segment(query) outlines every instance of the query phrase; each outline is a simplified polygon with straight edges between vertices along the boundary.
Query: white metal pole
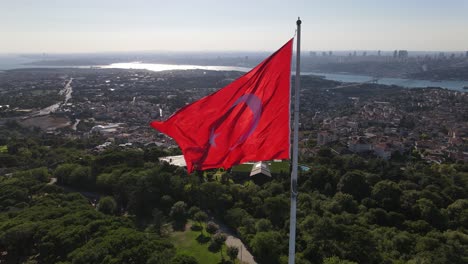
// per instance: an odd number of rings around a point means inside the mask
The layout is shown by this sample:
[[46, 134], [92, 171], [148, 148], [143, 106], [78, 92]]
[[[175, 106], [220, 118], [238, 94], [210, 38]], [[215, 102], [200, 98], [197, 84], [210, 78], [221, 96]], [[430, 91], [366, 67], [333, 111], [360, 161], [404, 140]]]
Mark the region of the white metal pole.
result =
[[297, 185], [298, 159], [298, 140], [299, 118], [299, 108], [300, 86], [300, 47], [301, 25], [301, 21], [299, 17], [297, 21], [297, 36], [296, 41], [297, 45], [296, 52], [296, 73], [295, 77], [294, 106], [294, 115], [293, 138], [293, 152], [292, 163], [291, 186], [291, 201], [290, 218], [289, 253], [289, 259], [288, 264], [295, 264], [295, 248], [296, 226], [296, 199], [298, 194]]

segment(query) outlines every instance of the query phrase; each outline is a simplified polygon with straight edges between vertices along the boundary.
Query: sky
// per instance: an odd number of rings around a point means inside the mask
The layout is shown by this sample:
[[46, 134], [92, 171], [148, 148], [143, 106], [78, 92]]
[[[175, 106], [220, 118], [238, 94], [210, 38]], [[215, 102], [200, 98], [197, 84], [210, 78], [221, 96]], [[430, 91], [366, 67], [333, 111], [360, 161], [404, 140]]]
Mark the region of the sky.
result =
[[274, 51], [295, 35], [296, 20], [299, 15], [302, 21], [301, 50], [394, 50], [399, 49], [427, 51], [468, 51], [468, 0], [295, 0], [157, 0], [0, 0], [0, 53], [78, 53], [134, 51]]

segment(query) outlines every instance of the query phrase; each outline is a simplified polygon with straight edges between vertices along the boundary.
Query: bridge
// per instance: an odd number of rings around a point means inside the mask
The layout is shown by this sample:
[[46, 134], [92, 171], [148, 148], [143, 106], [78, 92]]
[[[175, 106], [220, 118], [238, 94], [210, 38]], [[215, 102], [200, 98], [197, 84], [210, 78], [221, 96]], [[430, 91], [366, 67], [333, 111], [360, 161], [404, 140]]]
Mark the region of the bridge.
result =
[[342, 85], [337, 86], [332, 88], [326, 89], [328, 90], [332, 90], [344, 88], [359, 86], [360, 85], [370, 83], [377, 84], [380, 79], [378, 77], [374, 77], [370, 80], [365, 82], [357, 83], [349, 83]]

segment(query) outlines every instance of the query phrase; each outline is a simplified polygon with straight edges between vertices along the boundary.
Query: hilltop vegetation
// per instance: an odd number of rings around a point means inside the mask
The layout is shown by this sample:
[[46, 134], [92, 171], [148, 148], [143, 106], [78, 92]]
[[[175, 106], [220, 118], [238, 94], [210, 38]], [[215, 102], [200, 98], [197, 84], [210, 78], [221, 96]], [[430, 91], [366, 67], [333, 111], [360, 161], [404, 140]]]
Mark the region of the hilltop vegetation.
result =
[[43, 183], [47, 178], [47, 169], [36, 169], [15, 174], [12, 178], [0, 178], [0, 192], [2, 196], [0, 207], [0, 248], [3, 253], [1, 259], [2, 263], [138, 263], [159, 263], [159, 259], [171, 259], [175, 254], [175, 250], [172, 244], [153, 235], [136, 230], [131, 218], [106, 215], [94, 209], [82, 195], [75, 193], [66, 194], [58, 187]]
[[[3, 173], [14, 172], [11, 177], [0, 177], [0, 251], [9, 253], [3, 259], [9, 263], [32, 261], [28, 263], [168, 263], [177, 251], [164, 236], [164, 225], [173, 221], [185, 221], [190, 213], [183, 210], [178, 214], [172, 213], [181, 201], [189, 208], [195, 206], [219, 219], [235, 230], [250, 249], [259, 263], [287, 263], [289, 215], [289, 175], [275, 175], [271, 182], [258, 186], [249, 181], [236, 183], [227, 171], [222, 177], [207, 177], [200, 173], [189, 175], [183, 169], [155, 162], [159, 156], [168, 154], [158, 148], [136, 149], [112, 149], [102, 153], [88, 152], [85, 146], [99, 143], [99, 138], [83, 140], [69, 140], [30, 133], [14, 127], [3, 134], [7, 139], [7, 153], [1, 153]], [[352, 155], [337, 156], [324, 147], [309, 163], [312, 169], [299, 176], [297, 263], [466, 263], [468, 259], [468, 198], [468, 165], [464, 163], [429, 165], [413, 157], [405, 161], [366, 159]], [[114, 203], [108, 201], [97, 211], [78, 193], [65, 193], [61, 188], [46, 184], [51, 176], [56, 177], [59, 184], [73, 190], [91, 191], [102, 196], [111, 196]]]

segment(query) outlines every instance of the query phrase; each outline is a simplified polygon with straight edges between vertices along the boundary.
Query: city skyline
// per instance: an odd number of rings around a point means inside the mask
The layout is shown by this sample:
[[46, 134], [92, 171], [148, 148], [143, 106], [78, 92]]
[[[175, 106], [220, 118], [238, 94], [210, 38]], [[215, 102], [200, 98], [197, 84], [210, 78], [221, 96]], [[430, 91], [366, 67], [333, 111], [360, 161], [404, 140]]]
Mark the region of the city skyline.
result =
[[296, 1], [289, 3], [282, 1], [238, 1], [234, 2], [203, 0], [196, 3], [185, 1], [174, 3], [163, 1], [94, 1], [86, 0], [78, 2], [45, 0], [40, 2], [25, 0], [0, 4], [0, 31], [2, 35], [0, 46], [0, 53], [82, 53], [107, 52], [169, 51], [173, 52], [190, 51], [272, 51], [294, 36], [295, 22], [299, 15], [303, 21], [302, 36], [302, 50], [328, 50], [380, 50], [385, 51], [398, 50], [421, 51], [468, 51], [468, 35], [466, 31], [468, 7], [468, 1], [461, 0], [439, 1], [425, 1], [415, 0], [407, 2], [399, 0], [391, 2], [362, 0], [350, 2], [336, 1]]

